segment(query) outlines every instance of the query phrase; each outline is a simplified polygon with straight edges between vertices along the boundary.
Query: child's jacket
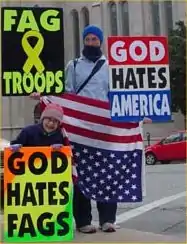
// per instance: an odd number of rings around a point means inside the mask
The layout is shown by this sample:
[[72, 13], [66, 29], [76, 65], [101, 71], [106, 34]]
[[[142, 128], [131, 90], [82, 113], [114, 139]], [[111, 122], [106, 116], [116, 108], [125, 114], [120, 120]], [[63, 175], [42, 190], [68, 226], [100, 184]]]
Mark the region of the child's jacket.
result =
[[[15, 140], [11, 141], [11, 145], [16, 144], [20, 144], [25, 147], [40, 146], [50, 146], [54, 144], [61, 144], [65, 146], [70, 146], [70, 144], [64, 128], [60, 128], [56, 131], [52, 133], [49, 134], [44, 131], [42, 126], [41, 124], [37, 124], [35, 125], [31, 125], [24, 128], [20, 133]], [[72, 170], [73, 182], [75, 183], [77, 179], [77, 173], [76, 168], [74, 164], [74, 162], [72, 162]]]
[[20, 133], [16, 139], [11, 142], [11, 144], [23, 144], [21, 145], [25, 147], [30, 146], [50, 146], [54, 144], [62, 144], [65, 146], [67, 142], [62, 133], [60, 128], [56, 131], [49, 134], [44, 131], [41, 124], [37, 124], [35, 125], [31, 125], [24, 128]]

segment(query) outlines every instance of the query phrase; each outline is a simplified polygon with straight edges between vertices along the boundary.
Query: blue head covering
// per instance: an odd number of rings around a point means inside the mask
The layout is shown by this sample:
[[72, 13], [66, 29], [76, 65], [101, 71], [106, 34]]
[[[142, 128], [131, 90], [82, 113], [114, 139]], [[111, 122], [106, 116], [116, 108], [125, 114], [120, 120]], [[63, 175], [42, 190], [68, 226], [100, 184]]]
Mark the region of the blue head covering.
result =
[[88, 25], [88, 27], [87, 25], [83, 31], [83, 35], [82, 33], [83, 37], [83, 41], [88, 34], [92, 34], [96, 35], [99, 39], [102, 44], [103, 40], [103, 32], [99, 27], [92, 25]]

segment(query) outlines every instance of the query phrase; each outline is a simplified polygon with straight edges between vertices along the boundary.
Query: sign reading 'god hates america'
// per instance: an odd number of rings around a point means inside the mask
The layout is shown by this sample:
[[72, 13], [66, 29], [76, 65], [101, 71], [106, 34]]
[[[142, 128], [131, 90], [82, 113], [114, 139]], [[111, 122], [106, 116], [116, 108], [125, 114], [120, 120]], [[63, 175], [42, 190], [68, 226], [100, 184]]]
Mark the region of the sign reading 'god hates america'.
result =
[[126, 37], [108, 37], [109, 70], [110, 90], [109, 95], [111, 113], [111, 117], [113, 121], [121, 121], [125, 122], [130, 121], [140, 121], [146, 116], [154, 121], [167, 121], [171, 120], [171, 99], [170, 88], [169, 65], [168, 55], [167, 40], [165, 37]]

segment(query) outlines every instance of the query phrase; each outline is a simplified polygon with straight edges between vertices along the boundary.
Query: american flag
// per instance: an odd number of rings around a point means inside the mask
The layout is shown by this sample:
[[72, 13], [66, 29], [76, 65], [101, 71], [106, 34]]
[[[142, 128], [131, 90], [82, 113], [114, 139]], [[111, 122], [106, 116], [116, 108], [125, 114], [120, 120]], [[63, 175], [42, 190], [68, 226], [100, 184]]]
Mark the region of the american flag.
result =
[[143, 143], [141, 133], [141, 129], [138, 123], [121, 123], [111, 122], [110, 115], [109, 103], [88, 98], [72, 94], [65, 94], [62, 96], [49, 96], [41, 98], [41, 102], [44, 106], [48, 103], [54, 103], [63, 107], [64, 111], [64, 122], [63, 124], [68, 134], [73, 150], [74, 159], [77, 166], [78, 178], [78, 182], [77, 183], [85, 196], [96, 201], [105, 202], [142, 202], [142, 165]]

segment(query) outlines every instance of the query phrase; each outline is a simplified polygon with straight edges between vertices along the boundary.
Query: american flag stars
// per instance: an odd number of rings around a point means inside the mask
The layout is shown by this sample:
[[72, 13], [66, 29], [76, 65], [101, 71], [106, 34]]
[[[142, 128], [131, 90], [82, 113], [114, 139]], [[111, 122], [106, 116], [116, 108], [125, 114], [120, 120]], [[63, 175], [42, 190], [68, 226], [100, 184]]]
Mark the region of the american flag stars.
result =
[[74, 155], [75, 155], [75, 159], [78, 166], [78, 174], [81, 179], [80, 188], [85, 195], [94, 200], [99, 201], [103, 199], [108, 202], [112, 201], [123, 202], [134, 202], [141, 201], [142, 198], [141, 193], [141, 164], [138, 163], [138, 161], [141, 157], [140, 152], [117, 152], [119, 151], [113, 152], [109, 150], [100, 150], [89, 147], [86, 147], [77, 143], [74, 147], [77, 151]]
[[83, 151], [83, 153], [86, 153], [84, 154], [88, 153], [88, 149], [84, 148]]
[[133, 168], [136, 168], [137, 166], [136, 162], [135, 164], [134, 162], [132, 165]]
[[136, 189], [137, 189], [136, 185], [132, 185], [131, 188], [135, 190]]
[[99, 151], [97, 151], [96, 154], [98, 156], [102, 156], [102, 153]]

